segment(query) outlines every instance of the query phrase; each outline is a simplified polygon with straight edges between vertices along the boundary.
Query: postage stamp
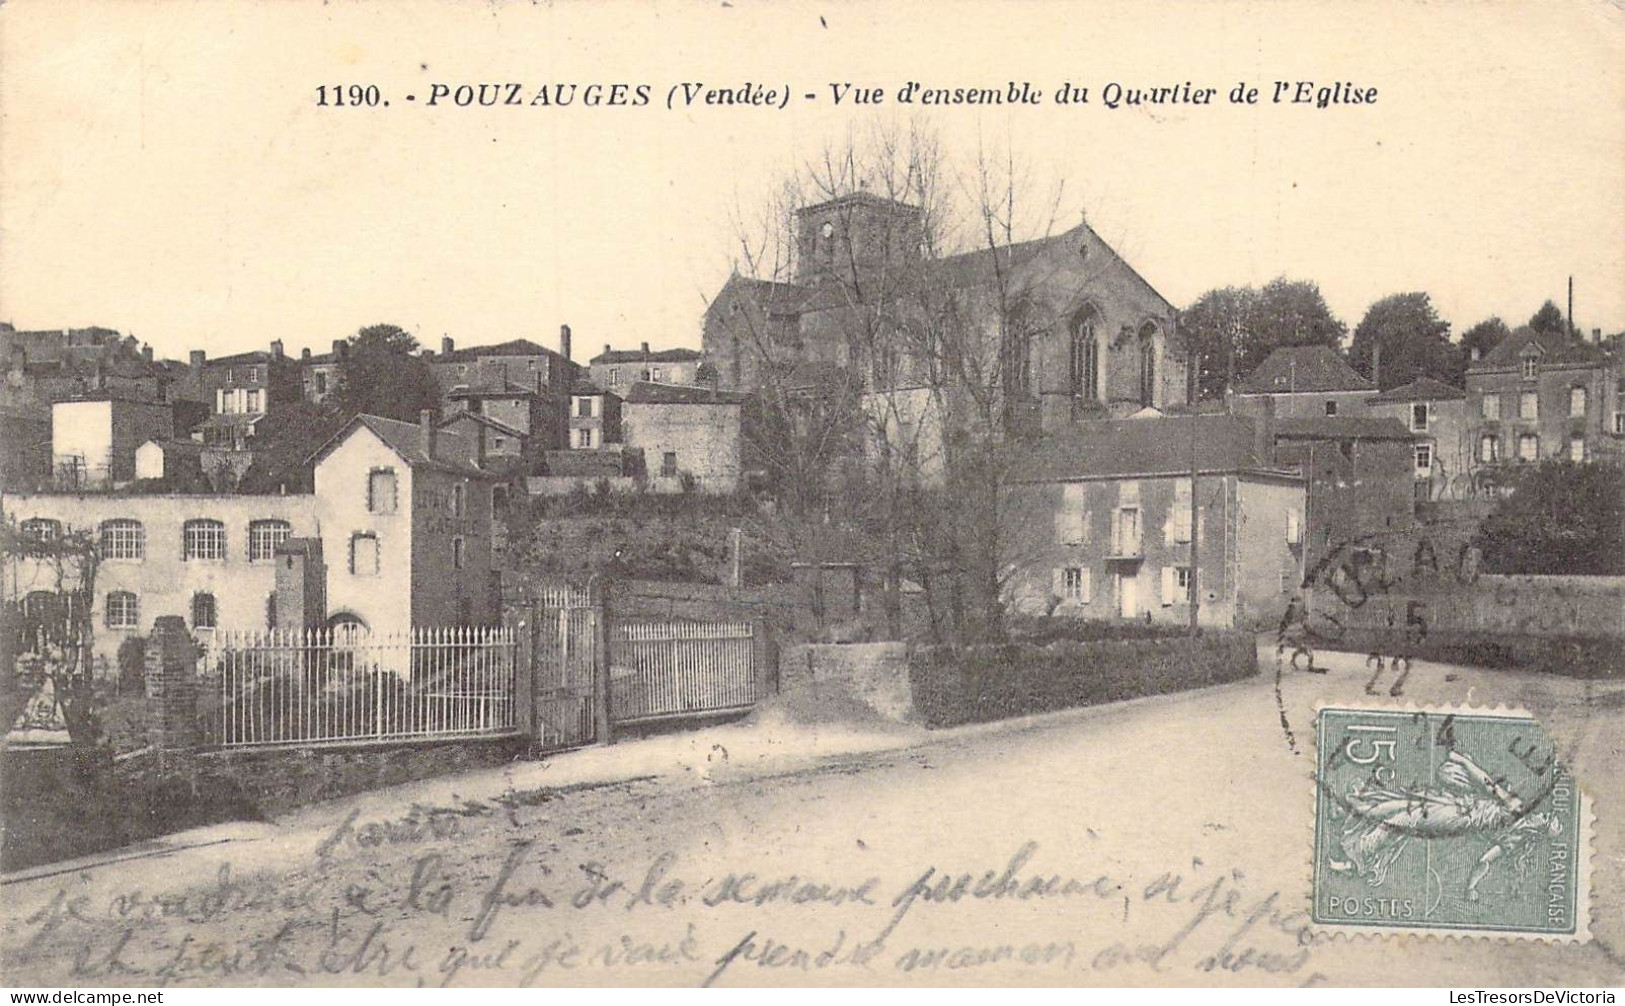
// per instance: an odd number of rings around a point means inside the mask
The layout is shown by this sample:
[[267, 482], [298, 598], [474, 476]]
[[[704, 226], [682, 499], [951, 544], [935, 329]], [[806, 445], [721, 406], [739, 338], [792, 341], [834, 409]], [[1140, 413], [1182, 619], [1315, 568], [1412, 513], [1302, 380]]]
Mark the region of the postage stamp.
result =
[[1581, 792], [1550, 738], [1532, 716], [1495, 712], [1322, 708], [1317, 719], [1317, 791], [1312, 917], [1318, 926], [1396, 932], [1440, 930], [1464, 934], [1531, 936], [1568, 942], [1588, 937], [1586, 817]]

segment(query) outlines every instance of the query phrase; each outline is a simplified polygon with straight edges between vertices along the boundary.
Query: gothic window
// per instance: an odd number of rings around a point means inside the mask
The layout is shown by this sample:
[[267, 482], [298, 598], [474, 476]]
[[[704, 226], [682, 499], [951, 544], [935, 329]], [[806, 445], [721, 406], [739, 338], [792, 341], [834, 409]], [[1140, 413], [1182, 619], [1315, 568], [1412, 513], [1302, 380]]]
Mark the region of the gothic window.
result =
[[1157, 368], [1157, 329], [1153, 323], [1148, 322], [1140, 329], [1140, 373], [1139, 402], [1142, 407], [1151, 407], [1156, 405]]
[[1097, 335], [1098, 313], [1092, 306], [1086, 306], [1074, 320], [1071, 326], [1068, 363], [1070, 393], [1076, 398], [1094, 400], [1099, 398], [1099, 344]]

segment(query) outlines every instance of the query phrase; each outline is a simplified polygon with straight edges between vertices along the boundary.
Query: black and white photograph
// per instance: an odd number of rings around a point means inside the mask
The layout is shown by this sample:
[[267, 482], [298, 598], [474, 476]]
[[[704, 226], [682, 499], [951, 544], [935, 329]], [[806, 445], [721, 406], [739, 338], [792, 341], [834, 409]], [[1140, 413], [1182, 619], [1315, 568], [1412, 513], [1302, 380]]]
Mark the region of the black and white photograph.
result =
[[1492, 2], [572, 0], [0, 0], [0, 982], [14, 1002], [205, 1002], [187, 990], [603, 988], [1098, 988], [1125, 1002], [1153, 989], [1409, 988], [1400, 1001], [1613, 1003], [1625, 978], [1625, 16], [1618, 0]]

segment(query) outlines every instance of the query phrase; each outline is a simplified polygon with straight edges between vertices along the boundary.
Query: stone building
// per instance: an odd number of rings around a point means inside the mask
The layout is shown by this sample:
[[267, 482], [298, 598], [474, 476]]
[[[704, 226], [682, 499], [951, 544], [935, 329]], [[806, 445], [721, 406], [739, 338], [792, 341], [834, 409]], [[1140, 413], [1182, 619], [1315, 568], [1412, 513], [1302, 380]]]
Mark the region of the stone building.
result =
[[52, 473], [54, 484], [61, 489], [104, 490], [136, 479], [136, 454], [141, 445], [152, 439], [168, 440], [175, 435], [172, 406], [105, 394], [56, 402], [51, 409]]
[[342, 376], [343, 365], [348, 355], [348, 340], [333, 340], [331, 353], [313, 355], [308, 348], [303, 350], [300, 357], [301, 383], [304, 396], [312, 404], [321, 404], [335, 392]]
[[[274, 340], [267, 351], [252, 351], [209, 360], [205, 350], [191, 350], [189, 366], [178, 390], [180, 396], [208, 404], [211, 414], [193, 431], [208, 446], [219, 451], [244, 453], [252, 451], [256, 428], [265, 416], [304, 397], [300, 364], [285, 354], [282, 341]], [[246, 468], [246, 462], [238, 462], [235, 467]]]
[[702, 354], [696, 350], [681, 348], [651, 351], [648, 341], [643, 342], [638, 350], [618, 350], [606, 343], [603, 352], [589, 361], [591, 383], [599, 388], [618, 394], [624, 394], [632, 384], [640, 381], [673, 385], [696, 385], [701, 383]]
[[[423, 354], [442, 390], [446, 412], [463, 410], [484, 412], [517, 429], [533, 440], [538, 451], [565, 447], [569, 390], [583, 369], [570, 361], [570, 338], [568, 326], [561, 326], [559, 352], [522, 338], [492, 345], [458, 349], [451, 337], [443, 337], [439, 352], [425, 350]], [[493, 403], [494, 409], [485, 409], [487, 402]]]
[[[927, 255], [920, 208], [859, 191], [796, 211], [795, 260], [785, 276], [766, 279], [733, 275], [711, 301], [703, 320], [703, 355], [724, 388], [765, 391], [784, 373], [814, 362], [854, 373], [868, 395], [915, 400], [897, 410], [938, 426], [945, 420], [924, 406], [924, 390], [961, 386], [969, 379], [999, 388], [1008, 414], [1029, 429], [1057, 430], [1077, 421], [1129, 415], [1145, 407], [1167, 408], [1187, 402], [1186, 345], [1176, 332], [1176, 309], [1085, 223], [1051, 237], [938, 258]], [[870, 324], [878, 313], [888, 319], [883, 329]]]
[[1358, 374], [1332, 346], [1304, 345], [1277, 348], [1250, 374], [1238, 383], [1232, 405], [1234, 411], [1251, 416], [1263, 416], [1265, 401], [1271, 402], [1274, 416], [1284, 419], [1336, 418], [1358, 417], [1366, 414], [1366, 403], [1378, 390], [1377, 385]]
[[1594, 342], [1587, 342], [1559, 333], [1541, 333], [1525, 327], [1514, 332], [1483, 357], [1469, 364], [1466, 379], [1466, 421], [1472, 428], [1471, 439], [1478, 464], [1485, 466], [1532, 462], [1551, 457], [1565, 457], [1577, 461], [1618, 458], [1625, 443], [1625, 419], [1621, 419], [1621, 359]]
[[[93, 599], [97, 657], [110, 666], [123, 639], [147, 632], [159, 615], [181, 615], [195, 633], [346, 624], [373, 631], [489, 623], [498, 616], [491, 569], [492, 476], [474, 463], [477, 446], [437, 429], [430, 413], [419, 425], [359, 415], [314, 455], [314, 493], [276, 495], [109, 493], [25, 493], [0, 496], [5, 517], [18, 520], [24, 532], [50, 537], [74, 530], [91, 531], [99, 540], [101, 560]], [[47, 563], [16, 558], [1, 572], [0, 595], [26, 605], [61, 589]], [[277, 575], [279, 549], [294, 538], [318, 543], [301, 554], [320, 556], [319, 589], [287, 597]]]
[[742, 487], [745, 475], [746, 441], [753, 400], [749, 394], [705, 388], [672, 386], [641, 382], [630, 386], [622, 408], [622, 439], [627, 448], [642, 451], [650, 486], [655, 492], [674, 491], [691, 483], [694, 491], [716, 494], [733, 493]]
[[578, 382], [571, 391], [569, 447], [573, 450], [593, 450], [620, 443], [622, 439], [622, 397], [592, 383]]
[[1303, 575], [1306, 492], [1302, 475], [1259, 456], [1260, 438], [1254, 422], [1226, 413], [1087, 422], [1042, 446], [1009, 495], [1008, 509], [1002, 516], [1006, 567], [1015, 571], [1008, 589], [1015, 611], [1087, 618], [1189, 623], [1191, 577], [1198, 592], [1198, 620], [1203, 625], [1256, 625], [1280, 617]]
[[1473, 474], [1478, 465], [1472, 443], [1471, 428], [1466, 419], [1465, 394], [1463, 390], [1430, 378], [1425, 377], [1366, 399], [1366, 414], [1373, 418], [1388, 418], [1402, 423], [1411, 434], [1417, 500], [1421, 502], [1470, 496]]

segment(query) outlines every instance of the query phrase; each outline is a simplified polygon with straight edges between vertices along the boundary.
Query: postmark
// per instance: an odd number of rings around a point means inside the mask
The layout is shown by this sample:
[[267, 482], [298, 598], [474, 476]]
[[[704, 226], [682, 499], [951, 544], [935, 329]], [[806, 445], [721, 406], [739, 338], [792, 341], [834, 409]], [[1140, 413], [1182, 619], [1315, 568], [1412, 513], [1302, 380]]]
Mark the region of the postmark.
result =
[[1500, 711], [1324, 708], [1318, 712], [1312, 919], [1317, 926], [1360, 932], [1431, 932], [1583, 941], [1588, 938], [1588, 812], [1578, 784], [1539, 722], [1525, 713]]

